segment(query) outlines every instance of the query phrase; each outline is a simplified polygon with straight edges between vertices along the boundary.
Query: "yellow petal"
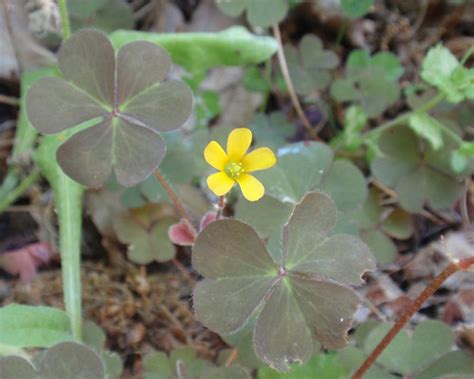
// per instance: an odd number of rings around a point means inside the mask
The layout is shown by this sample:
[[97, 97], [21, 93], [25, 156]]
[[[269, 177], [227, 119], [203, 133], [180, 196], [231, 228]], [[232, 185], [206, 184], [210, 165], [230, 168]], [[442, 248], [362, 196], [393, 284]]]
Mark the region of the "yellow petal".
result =
[[255, 171], [267, 169], [275, 165], [276, 161], [275, 155], [272, 150], [266, 147], [262, 147], [255, 150], [244, 156], [241, 161], [245, 170], [248, 171]]
[[253, 176], [249, 174], [242, 174], [236, 179], [239, 185], [245, 198], [250, 201], [256, 201], [263, 197], [265, 191], [262, 183], [257, 179]]
[[229, 160], [231, 160], [235, 162], [239, 162], [246, 153], [251, 144], [252, 140], [252, 134], [250, 129], [244, 128], [238, 128], [233, 130], [232, 130], [228, 137], [227, 144], [227, 152]]
[[229, 192], [235, 182], [230, 178], [223, 172], [219, 172], [209, 176], [207, 179], [207, 183], [212, 192], [217, 196], [222, 196]]
[[217, 169], [223, 171], [228, 160], [226, 154], [222, 147], [215, 141], [211, 141], [206, 147], [204, 151], [204, 157], [208, 164]]

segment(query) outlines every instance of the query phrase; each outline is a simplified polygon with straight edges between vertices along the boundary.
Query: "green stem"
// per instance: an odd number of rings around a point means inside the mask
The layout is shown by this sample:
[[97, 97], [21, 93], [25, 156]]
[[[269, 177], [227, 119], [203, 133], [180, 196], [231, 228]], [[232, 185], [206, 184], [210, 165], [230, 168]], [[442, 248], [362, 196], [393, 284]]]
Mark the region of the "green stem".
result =
[[63, 39], [66, 40], [71, 34], [71, 33], [68, 10], [66, 0], [58, 0], [58, 4], [59, 6], [62, 24], [63, 34]]
[[62, 273], [65, 309], [70, 319], [72, 332], [75, 339], [82, 340], [82, 334], [81, 330], [82, 322], [81, 295], [80, 247], [82, 216], [82, 198], [83, 188], [63, 173], [59, 166], [56, 181], [57, 179], [56, 202], [60, 231], [59, 243], [60, 245]]
[[40, 176], [40, 172], [38, 169], [34, 169], [25, 179], [23, 179], [17, 187], [7, 193], [4, 197], [0, 199], [0, 214], [9, 206], [17, 200], [31, 185], [37, 181]]
[[416, 113], [423, 113], [429, 111], [437, 105], [443, 100], [445, 96], [443, 94], [439, 94], [418, 108], [412, 111], [406, 112], [392, 120], [389, 121], [372, 130], [369, 131], [364, 134], [365, 139], [370, 139], [379, 136], [383, 132], [401, 124], [408, 122], [409, 118]]

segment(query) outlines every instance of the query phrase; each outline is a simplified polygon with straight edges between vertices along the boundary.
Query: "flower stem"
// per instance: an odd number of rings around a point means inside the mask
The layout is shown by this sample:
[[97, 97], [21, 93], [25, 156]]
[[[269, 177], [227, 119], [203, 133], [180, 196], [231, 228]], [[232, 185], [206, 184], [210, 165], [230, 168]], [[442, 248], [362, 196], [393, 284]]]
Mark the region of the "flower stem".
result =
[[158, 169], [155, 173], [155, 176], [161, 185], [168, 195], [174, 206], [177, 211], [181, 217], [188, 225], [193, 233], [196, 237], [198, 233], [192, 222], [192, 220], [189, 214], [185, 208], [183, 204], [176, 193], [166, 179]]
[[66, 0], [58, 0], [58, 3], [60, 11], [62, 25], [63, 35], [63, 40], [66, 40], [71, 34], [70, 24], [68, 10]]
[[217, 209], [216, 220], [219, 220], [223, 215], [223, 211], [225, 207], [226, 203], [226, 199], [225, 196], [220, 196], [217, 205]]
[[471, 265], [474, 265], [474, 257], [470, 257], [459, 261], [450, 263], [436, 278], [432, 280], [416, 299], [407, 307], [395, 324], [375, 348], [355, 373], [353, 374], [352, 379], [361, 379], [366, 372], [372, 365], [403, 327], [420, 308], [429, 297], [438, 290], [445, 280], [458, 271], [462, 270], [467, 271]]
[[278, 43], [278, 47], [277, 54], [279, 62], [280, 67], [285, 81], [293, 106], [301, 122], [308, 132], [309, 136], [315, 139], [319, 139], [316, 132], [309, 121], [305, 115], [297, 96], [290, 76], [286, 59], [284, 54], [281, 36], [280, 31], [278, 25], [273, 25], [273, 32], [274, 36]]
[[0, 199], [0, 213], [2, 213], [8, 206], [16, 201], [33, 183], [37, 181], [40, 176], [40, 172], [38, 169], [34, 169], [16, 188], [11, 191], [4, 197]]

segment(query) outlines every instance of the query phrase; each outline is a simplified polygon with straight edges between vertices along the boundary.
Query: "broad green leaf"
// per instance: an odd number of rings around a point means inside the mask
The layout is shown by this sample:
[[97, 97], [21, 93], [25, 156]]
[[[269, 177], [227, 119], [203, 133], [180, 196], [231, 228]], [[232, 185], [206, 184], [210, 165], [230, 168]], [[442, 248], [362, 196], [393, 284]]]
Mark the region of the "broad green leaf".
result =
[[440, 122], [426, 113], [414, 113], [409, 119], [409, 126], [414, 130], [416, 134], [425, 139], [429, 142], [434, 150], [438, 150], [443, 145], [442, 130], [443, 126]]
[[[57, 158], [61, 167], [67, 175], [84, 185], [98, 187], [105, 183], [113, 171], [121, 184], [129, 187], [146, 179], [159, 165], [165, 154], [165, 144], [159, 132], [172, 130], [181, 126], [192, 111], [192, 93], [184, 83], [173, 81], [159, 82], [164, 79], [170, 66], [170, 59], [163, 49], [149, 42], [132, 42], [122, 47], [116, 56], [110, 40], [103, 34], [94, 30], [82, 30], [69, 38], [62, 46], [58, 54], [58, 65], [64, 75], [64, 79], [54, 77], [44, 78], [32, 85], [26, 99], [26, 108], [31, 124], [44, 134], [53, 134], [68, 130], [68, 139], [58, 150]], [[70, 137], [73, 127], [83, 125], [80, 132]], [[95, 121], [87, 127], [82, 124]], [[57, 112], [51, 119], [52, 110]]]
[[371, 163], [372, 174], [386, 185], [395, 189], [399, 197], [399, 201], [402, 208], [410, 212], [420, 212], [426, 202], [435, 209], [442, 209], [449, 208], [460, 194], [462, 178], [469, 175], [469, 170], [459, 173], [455, 173], [450, 166], [450, 157], [454, 148], [452, 143], [445, 141], [445, 146], [436, 151], [428, 145], [423, 147], [418, 141], [416, 136], [409, 128], [399, 127], [394, 130], [390, 130], [382, 134], [379, 140], [379, 146], [380, 154]]
[[352, 212], [351, 217], [360, 230], [360, 236], [368, 245], [376, 257], [378, 263], [383, 264], [392, 262], [397, 252], [396, 244], [389, 238], [405, 239], [410, 237], [413, 232], [413, 222], [410, 214], [399, 208], [385, 207], [382, 204], [382, 193], [376, 189], [372, 188], [366, 201], [362, 208]]
[[430, 49], [426, 55], [422, 63], [421, 76], [426, 82], [436, 87], [444, 93], [447, 97], [448, 101], [455, 103], [462, 101], [465, 95], [462, 88], [466, 83], [466, 77], [467, 71], [462, 67], [460, 67], [460, 63], [450, 50], [440, 44], [435, 47]]
[[37, 375], [35, 370], [33, 366], [25, 359], [18, 356], [8, 356], [4, 357], [0, 357], [0, 377], [7, 379], [36, 379]]
[[271, 37], [257, 36], [250, 33], [243, 27], [236, 26], [217, 33], [161, 33], [163, 34], [134, 31], [115, 31], [109, 36], [116, 49], [133, 41], [148, 41], [163, 47], [170, 55], [174, 63], [182, 66], [190, 72], [204, 72], [211, 67], [222, 66], [237, 66], [260, 63], [270, 58], [277, 50], [278, 46], [276, 41]]
[[457, 350], [449, 352], [414, 376], [414, 379], [468, 379], [474, 377], [474, 361], [469, 353]]
[[280, 371], [288, 371], [290, 362], [303, 362], [309, 359], [313, 353], [313, 339], [315, 335], [326, 348], [334, 348], [344, 346], [346, 342], [346, 334], [359, 301], [358, 297], [345, 283], [359, 283], [362, 272], [375, 268], [373, 258], [365, 245], [355, 237], [344, 235], [328, 237], [335, 223], [336, 209], [328, 196], [314, 192], [308, 194], [296, 205], [282, 234], [283, 244], [279, 251], [272, 249], [270, 254], [254, 230], [249, 226], [236, 220], [219, 220], [212, 223], [199, 234], [193, 249], [193, 267], [205, 277], [194, 290], [194, 305], [197, 318], [208, 327], [219, 333], [228, 333], [239, 331], [253, 315], [257, 318], [253, 336], [257, 356], [271, 367]]
[[128, 258], [134, 262], [141, 264], [147, 264], [153, 261], [164, 262], [168, 261], [174, 258], [175, 254], [175, 246], [169, 241], [168, 234], [169, 227], [177, 221], [171, 208], [165, 204], [152, 204], [150, 203], [142, 207], [130, 209], [128, 213], [120, 216], [114, 221], [114, 228], [119, 240], [129, 245], [127, 253]]
[[[337, 352], [338, 361], [342, 363], [340, 364], [347, 369], [347, 371], [353, 374], [358, 367], [365, 361], [366, 357], [364, 353], [356, 347], [352, 346], [348, 346]], [[376, 365], [372, 365], [369, 369], [364, 376], [364, 379], [395, 379], [399, 377], [394, 375], [393, 375]]]
[[280, 373], [268, 368], [261, 368], [258, 372], [258, 379], [305, 379], [314, 377], [316, 374], [318, 379], [346, 379], [348, 376], [348, 372], [340, 363], [337, 356], [333, 354], [318, 354], [302, 366], [296, 364], [292, 365], [291, 371], [287, 373]]
[[[313, 142], [309, 143], [297, 143], [288, 145], [278, 150], [278, 162], [276, 166], [257, 175], [266, 185], [266, 194], [262, 200], [254, 204], [249, 204], [243, 200], [238, 202], [236, 208], [236, 216], [254, 226], [263, 238], [270, 237], [275, 231], [280, 229], [287, 218], [289, 208], [293, 205], [306, 193], [313, 190], [320, 190], [329, 194], [334, 199], [339, 212], [345, 212], [352, 210], [363, 203], [367, 195], [367, 186], [365, 178], [358, 168], [350, 162], [345, 160], [338, 160], [333, 162], [333, 152], [327, 145]], [[341, 230], [344, 215], [340, 213], [337, 230]]]
[[356, 18], [363, 16], [367, 13], [373, 4], [374, 0], [341, 0], [341, 5], [344, 12], [351, 17]]
[[369, 117], [375, 117], [379, 115], [392, 104], [397, 101], [400, 95], [400, 90], [397, 80], [403, 73], [403, 68], [395, 55], [387, 52], [380, 52], [371, 56], [364, 50], [355, 50], [349, 55], [346, 66], [346, 74], [345, 78], [335, 80], [331, 86], [331, 94], [336, 100], [343, 101], [349, 101], [360, 105], [365, 111]]
[[[388, 369], [405, 375], [410, 376], [428, 366], [439, 358], [450, 351], [454, 343], [454, 337], [450, 327], [439, 321], [432, 320], [425, 321], [416, 326], [412, 336], [409, 336], [405, 330], [399, 333], [391, 343], [384, 351], [376, 361]], [[370, 332], [364, 346], [364, 351], [369, 354], [391, 327], [391, 324], [381, 324]]]
[[[172, 351], [169, 357], [162, 352], [155, 352], [147, 354], [143, 361], [143, 366], [145, 373], [145, 379], [219, 379], [223, 378], [236, 379], [250, 379], [250, 375], [245, 369], [238, 365], [234, 365], [230, 368], [224, 367], [216, 367], [209, 361], [198, 358], [195, 351], [191, 348], [187, 347], [181, 347]], [[179, 364], [180, 373], [177, 368]]]
[[296, 92], [302, 95], [307, 95], [315, 91], [323, 89], [327, 87], [331, 80], [331, 71], [337, 67], [339, 62], [338, 56], [333, 52], [329, 50], [324, 50], [323, 45], [320, 39], [313, 35], [305, 35], [299, 44], [298, 49], [287, 43], [284, 48], [286, 58], [288, 62], [289, 70]]
[[49, 379], [104, 379], [104, 366], [98, 355], [95, 352], [81, 344], [70, 342], [64, 342], [54, 346], [47, 350], [41, 361], [39, 369], [41, 377]]
[[32, 306], [15, 304], [11, 304], [0, 309], [0, 343], [11, 346], [20, 347], [48, 347], [62, 341], [72, 340], [72, 336], [68, 317], [64, 312], [56, 308], [41, 306]]
[[263, 93], [271, 91], [271, 83], [268, 78], [266, 74], [262, 74], [262, 72], [259, 68], [255, 66], [250, 66], [252, 67], [247, 68], [244, 73], [243, 84], [246, 89], [250, 91], [257, 92], [263, 92]]
[[254, 26], [269, 27], [279, 23], [285, 17], [288, 10], [288, 0], [261, 0], [257, 1], [249, 0], [216, 0], [216, 4], [222, 12], [229, 16], [234, 17], [238, 16], [246, 10], [247, 12], [247, 20]]
[[287, 143], [287, 139], [295, 134], [295, 128], [293, 124], [289, 122], [285, 114], [281, 112], [273, 112], [268, 115], [260, 113], [256, 114], [255, 118], [249, 126], [253, 133], [255, 140], [256, 146], [266, 146], [275, 151]]

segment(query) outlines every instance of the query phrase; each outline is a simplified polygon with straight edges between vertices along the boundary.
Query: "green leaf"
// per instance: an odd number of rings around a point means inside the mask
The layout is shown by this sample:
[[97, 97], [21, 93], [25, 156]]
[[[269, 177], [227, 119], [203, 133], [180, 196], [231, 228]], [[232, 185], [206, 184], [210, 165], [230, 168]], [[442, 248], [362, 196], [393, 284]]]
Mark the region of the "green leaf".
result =
[[40, 376], [49, 379], [104, 379], [104, 366], [98, 355], [90, 349], [79, 343], [68, 342], [64, 342], [54, 346], [47, 350], [41, 361], [39, 370]]
[[473, 377], [474, 373], [474, 362], [471, 355], [462, 351], [452, 351], [449, 352], [416, 375], [415, 374], [414, 379], [431, 379], [435, 378], [444, 379], [468, 379]]
[[0, 309], [0, 343], [11, 346], [20, 347], [48, 347], [62, 341], [72, 340], [71, 330], [68, 317], [64, 312], [56, 308], [41, 306], [32, 306], [15, 304], [11, 304]]
[[367, 116], [365, 112], [362, 107], [358, 106], [350, 106], [346, 111], [344, 115], [344, 130], [343, 134], [344, 138], [344, 144], [348, 149], [355, 150], [361, 146], [362, 142], [362, 136], [361, 132], [367, 123]]
[[268, 368], [261, 368], [258, 372], [258, 379], [305, 379], [313, 377], [316, 373], [318, 379], [344, 379], [348, 377], [348, 373], [344, 367], [341, 364], [335, 354], [318, 354], [306, 363], [307, 364], [301, 365], [293, 364], [290, 373], [280, 373]]
[[459, 102], [463, 99], [463, 95], [457, 90], [453, 82], [453, 75], [460, 64], [456, 57], [452, 54], [450, 50], [440, 44], [435, 47], [430, 49], [426, 55], [422, 63], [421, 76], [426, 82], [436, 87], [440, 90], [445, 93], [449, 101], [454, 102]]
[[276, 41], [271, 37], [257, 36], [250, 33], [243, 27], [236, 26], [217, 33], [165, 33], [161, 34], [155, 33], [132, 31], [116, 31], [111, 34], [110, 38], [114, 46], [118, 48], [132, 41], [148, 41], [163, 47], [170, 55], [174, 63], [182, 66], [192, 73], [203, 72], [210, 68], [220, 66], [237, 66], [260, 63], [270, 58], [277, 50], [278, 46]]
[[285, 114], [276, 110], [268, 115], [261, 113], [256, 114], [255, 118], [249, 126], [253, 133], [255, 140], [256, 146], [267, 146], [273, 150], [277, 150], [287, 143], [287, 139], [295, 133], [295, 128], [293, 124], [289, 122]]
[[168, 234], [169, 227], [177, 221], [171, 208], [165, 204], [156, 204], [148, 203], [142, 207], [129, 210], [128, 214], [119, 216], [115, 221], [114, 228], [120, 241], [129, 245], [127, 253], [129, 259], [140, 264], [147, 264], [153, 261], [164, 262], [168, 261], [174, 258], [175, 254], [175, 246], [169, 241]]
[[374, 0], [341, 0], [341, 5], [344, 12], [349, 16], [355, 18], [361, 17], [367, 13], [373, 4]]
[[271, 83], [267, 77], [262, 72], [259, 68], [255, 66], [251, 66], [245, 70], [244, 74], [243, 83], [245, 88], [250, 91], [255, 92], [263, 92], [263, 93], [271, 91]]
[[97, 1], [89, 0], [67, 0], [72, 31], [76, 31], [84, 27], [93, 27], [109, 33], [117, 29], [131, 29], [134, 24], [133, 13], [131, 7], [123, 0], [101, 0]]
[[346, 78], [335, 80], [331, 86], [331, 94], [336, 100], [343, 101], [350, 101], [360, 105], [365, 111], [369, 117], [375, 117], [379, 115], [392, 104], [397, 101], [400, 95], [400, 90], [397, 80], [403, 73], [403, 68], [395, 55], [387, 52], [379, 52], [371, 57], [365, 50], [353, 50], [348, 58], [346, 65]]
[[441, 123], [426, 113], [415, 113], [410, 116], [409, 121], [409, 126], [414, 130], [416, 134], [425, 139], [429, 142], [434, 150], [438, 150], [443, 145], [442, 130], [443, 127]]
[[[429, 320], [418, 324], [410, 338], [405, 330], [398, 334], [388, 347], [384, 351], [376, 361], [388, 369], [405, 375], [410, 376], [428, 366], [439, 358], [450, 351], [454, 343], [454, 336], [450, 328], [445, 324], [439, 321]], [[391, 324], [381, 324], [375, 328], [369, 333], [364, 347], [364, 351], [369, 354], [391, 327]]]
[[33, 366], [25, 359], [18, 356], [7, 356], [5, 357], [0, 357], [0, 377], [3, 378], [8, 379], [12, 378], [17, 379], [36, 379], [37, 375], [35, 370]]
[[[58, 54], [58, 65], [64, 75], [64, 80], [56, 77], [42, 78], [32, 86], [26, 98], [26, 108], [30, 122], [42, 133], [54, 134], [68, 130], [69, 139], [60, 146], [57, 152], [57, 159], [64, 172], [78, 182], [88, 186], [97, 187], [105, 183], [113, 171], [121, 184], [131, 186], [142, 181], [155, 171], [165, 154], [165, 144], [159, 132], [172, 130], [181, 126], [192, 112], [192, 91], [183, 83], [176, 81], [162, 82], [172, 64], [168, 54], [161, 48], [149, 42], [139, 41], [127, 44], [120, 49], [116, 55], [109, 39], [103, 34], [94, 30], [82, 30], [69, 38], [62, 46]], [[93, 123], [71, 136], [71, 129], [87, 122]], [[57, 112], [51, 117], [52, 108]]]
[[236, 220], [218, 220], [207, 226], [199, 235], [194, 246], [192, 258], [193, 267], [205, 277], [194, 290], [194, 305], [197, 318], [208, 327], [219, 333], [231, 333], [240, 329], [253, 315], [257, 318], [253, 336], [257, 356], [269, 365], [279, 371], [289, 370], [288, 362], [304, 362], [310, 358], [313, 352], [313, 335], [327, 348], [336, 348], [346, 345], [346, 335], [352, 315], [357, 308], [358, 296], [345, 285], [361, 283], [361, 273], [374, 268], [373, 258], [365, 245], [355, 237], [347, 235], [329, 235], [335, 224], [336, 210], [332, 201], [325, 195], [314, 192], [308, 194], [296, 205], [282, 234], [282, 244], [279, 251], [272, 250], [270, 254], [256, 233], [251, 227]]
[[261, 0], [257, 1], [241, 0], [216, 0], [216, 4], [223, 13], [229, 16], [234, 17], [238, 16], [247, 10], [247, 20], [254, 26], [269, 27], [279, 23], [285, 17], [288, 10], [288, 0]]
[[289, 44], [284, 46], [285, 55], [288, 62], [289, 70], [296, 92], [302, 95], [307, 95], [315, 91], [323, 89], [327, 87], [331, 80], [331, 72], [339, 65], [339, 59], [336, 53], [329, 50], [325, 50], [320, 39], [313, 35], [305, 35], [299, 44], [298, 49]]
[[420, 212], [426, 202], [435, 209], [442, 209], [449, 208], [460, 194], [462, 178], [469, 174], [468, 170], [461, 173], [455, 173], [450, 166], [450, 159], [452, 152], [457, 144], [446, 140], [444, 146], [436, 151], [429, 145], [423, 147], [411, 129], [403, 127], [399, 127], [393, 130], [386, 131], [379, 139], [379, 154], [371, 163], [372, 174], [386, 185], [395, 189], [399, 197], [399, 202], [403, 209], [410, 212]]

